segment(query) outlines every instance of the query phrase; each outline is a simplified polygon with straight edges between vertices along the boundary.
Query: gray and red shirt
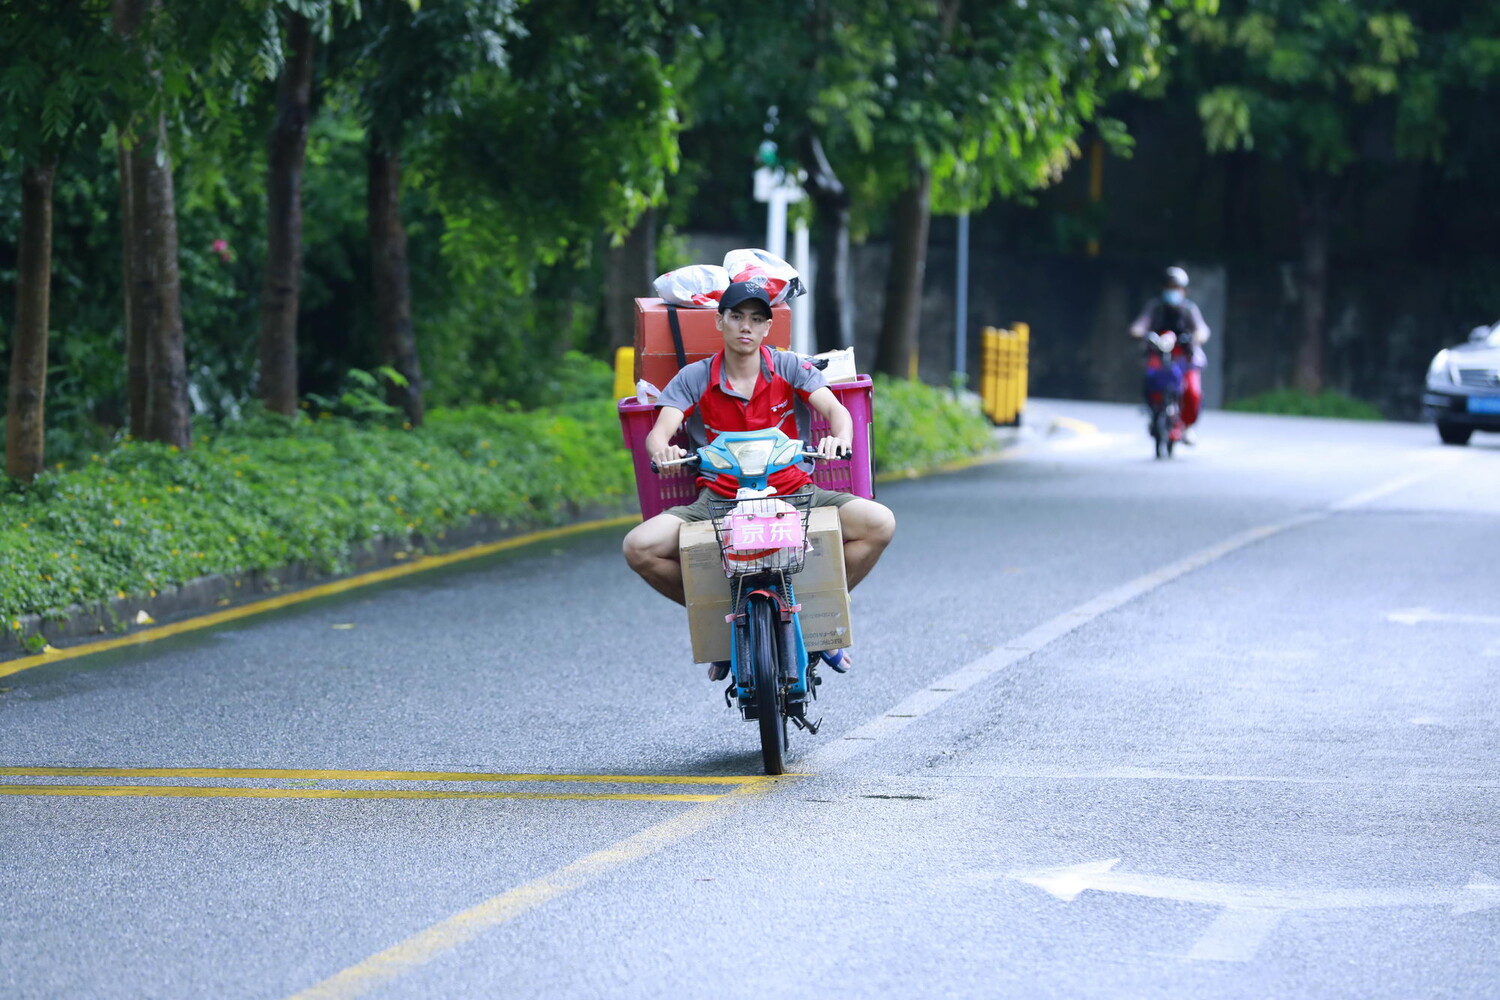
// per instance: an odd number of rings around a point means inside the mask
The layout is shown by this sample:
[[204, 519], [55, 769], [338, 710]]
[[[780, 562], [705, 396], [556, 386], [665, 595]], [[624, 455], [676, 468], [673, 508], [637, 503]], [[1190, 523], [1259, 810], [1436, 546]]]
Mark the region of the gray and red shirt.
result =
[[[761, 373], [748, 396], [735, 392], [723, 370], [723, 352], [683, 367], [664, 389], [656, 405], [677, 408], [687, 415], [686, 427], [691, 448], [702, 447], [724, 432], [779, 428], [789, 436], [807, 441], [812, 422], [806, 399], [827, 384], [821, 371], [799, 354], [761, 348]], [[806, 467], [794, 466], [772, 476], [769, 482], [781, 493], [793, 492], [810, 481]], [[699, 476], [699, 484], [732, 498], [736, 484], [725, 476], [712, 479]]]

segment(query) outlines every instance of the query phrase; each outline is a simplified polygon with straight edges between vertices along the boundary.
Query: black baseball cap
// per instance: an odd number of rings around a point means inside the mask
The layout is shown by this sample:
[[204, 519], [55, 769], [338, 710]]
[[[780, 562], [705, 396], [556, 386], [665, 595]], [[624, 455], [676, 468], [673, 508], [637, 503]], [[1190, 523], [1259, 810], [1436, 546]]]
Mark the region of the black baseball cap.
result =
[[772, 307], [769, 294], [761, 283], [747, 281], [731, 283], [720, 298], [718, 309], [721, 313], [740, 305], [749, 300], [756, 300], [765, 304], [768, 310]]

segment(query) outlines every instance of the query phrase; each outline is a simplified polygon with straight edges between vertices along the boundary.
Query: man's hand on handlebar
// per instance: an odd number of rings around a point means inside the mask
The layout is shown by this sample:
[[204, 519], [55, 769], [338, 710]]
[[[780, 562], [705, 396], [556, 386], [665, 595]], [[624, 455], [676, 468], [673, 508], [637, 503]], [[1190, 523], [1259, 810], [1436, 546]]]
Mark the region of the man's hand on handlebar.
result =
[[821, 439], [816, 449], [817, 453], [824, 459], [840, 459], [848, 457], [852, 452], [851, 442], [845, 438], [829, 435]]
[[677, 475], [679, 466], [666, 464], [688, 457], [691, 453], [677, 445], [668, 444], [651, 455], [652, 468], [660, 475]]

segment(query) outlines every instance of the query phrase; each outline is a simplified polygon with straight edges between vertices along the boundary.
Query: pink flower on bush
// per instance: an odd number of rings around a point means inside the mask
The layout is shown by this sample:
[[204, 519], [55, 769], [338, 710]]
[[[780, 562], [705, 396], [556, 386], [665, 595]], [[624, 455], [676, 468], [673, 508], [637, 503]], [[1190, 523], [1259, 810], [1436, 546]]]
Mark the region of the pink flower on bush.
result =
[[233, 259], [233, 255], [228, 243], [225, 239], [220, 238], [212, 241], [211, 246], [212, 252], [218, 254], [222, 262], [226, 264], [230, 263]]

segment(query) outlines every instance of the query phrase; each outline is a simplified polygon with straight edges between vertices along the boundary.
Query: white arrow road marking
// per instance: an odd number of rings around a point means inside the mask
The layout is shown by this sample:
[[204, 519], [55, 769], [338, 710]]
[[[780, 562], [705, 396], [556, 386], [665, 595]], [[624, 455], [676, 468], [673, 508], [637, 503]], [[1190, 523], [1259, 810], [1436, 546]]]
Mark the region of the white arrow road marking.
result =
[[1468, 913], [1500, 906], [1500, 882], [1477, 873], [1463, 887], [1345, 889], [1341, 888], [1287, 888], [1211, 882], [1114, 870], [1120, 858], [1052, 868], [1010, 872], [1006, 877], [1038, 887], [1058, 898], [1069, 902], [1085, 891], [1111, 892], [1225, 907], [1187, 957], [1195, 960], [1248, 961], [1283, 914], [1294, 911], [1409, 906], [1451, 906], [1454, 914]]
[[1500, 616], [1493, 616], [1436, 612], [1425, 607], [1389, 613], [1386, 617], [1390, 621], [1410, 626], [1425, 622], [1439, 622], [1461, 624], [1500, 625]]

